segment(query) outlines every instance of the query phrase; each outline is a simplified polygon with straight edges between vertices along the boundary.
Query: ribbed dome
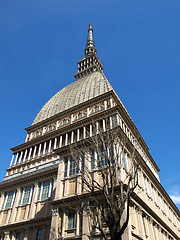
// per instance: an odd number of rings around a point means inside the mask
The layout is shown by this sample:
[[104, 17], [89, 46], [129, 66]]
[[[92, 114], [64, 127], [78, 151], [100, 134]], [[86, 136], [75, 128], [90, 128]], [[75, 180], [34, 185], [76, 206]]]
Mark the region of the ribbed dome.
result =
[[71, 108], [77, 105], [85, 102], [89, 100], [105, 93], [112, 90], [112, 88], [110, 84], [106, 78], [101, 72], [96, 71], [72, 83], [61, 90], [50, 99], [43, 107], [37, 115], [32, 125], [36, 124], [59, 113]]

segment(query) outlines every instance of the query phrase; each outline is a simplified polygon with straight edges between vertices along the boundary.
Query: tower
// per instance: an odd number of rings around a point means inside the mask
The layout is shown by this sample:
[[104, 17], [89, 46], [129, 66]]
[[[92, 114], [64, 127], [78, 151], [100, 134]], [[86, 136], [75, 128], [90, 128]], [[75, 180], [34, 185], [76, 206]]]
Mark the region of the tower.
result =
[[[69, 206], [73, 206], [78, 201], [78, 197], [84, 194], [81, 183], [79, 184], [81, 176], [76, 172], [72, 161], [68, 154], [69, 146], [82, 141], [92, 136], [94, 122], [96, 126], [102, 125], [105, 131], [108, 123], [111, 128], [115, 123], [123, 133], [128, 142], [134, 145], [142, 161], [139, 173], [139, 187], [140, 193], [135, 192], [134, 197], [131, 201], [130, 212], [130, 218], [127, 235], [123, 239], [178, 239], [180, 230], [179, 219], [180, 215], [178, 210], [170, 198], [161, 185], [159, 180], [158, 173], [159, 169], [149, 152], [146, 144], [124, 106], [102, 71], [103, 67], [98, 57], [94, 42], [92, 25], [90, 21], [89, 26], [87, 44], [84, 52], [84, 56], [78, 63], [78, 71], [75, 75], [76, 80], [58, 92], [45, 104], [37, 115], [30, 127], [26, 128], [27, 134], [26, 142], [13, 148], [12, 147], [13, 155], [4, 180], [0, 184], [0, 239], [10, 240], [11, 239], [55, 239], [59, 238], [68, 239], [85, 239], [90, 230], [87, 225], [87, 219], [76, 212], [69, 210]], [[98, 171], [93, 168], [92, 171], [96, 177]], [[128, 152], [124, 159], [128, 165]], [[96, 237], [100, 237], [98, 232]]]

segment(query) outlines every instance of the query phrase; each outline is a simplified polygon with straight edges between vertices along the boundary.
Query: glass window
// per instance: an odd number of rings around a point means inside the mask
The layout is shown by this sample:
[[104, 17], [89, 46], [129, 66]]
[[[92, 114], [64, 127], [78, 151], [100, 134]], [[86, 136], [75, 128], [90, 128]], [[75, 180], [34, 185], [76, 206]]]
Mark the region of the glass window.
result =
[[74, 159], [71, 158], [70, 161], [70, 165], [69, 176], [75, 175], [76, 174], [79, 172], [79, 159], [78, 158]]
[[6, 196], [4, 204], [4, 208], [6, 209], [7, 208], [12, 207], [15, 195], [14, 196], [15, 192], [13, 191], [11, 192], [9, 192]]
[[40, 200], [44, 200], [50, 197], [51, 197], [53, 186], [53, 181], [47, 181], [45, 182], [40, 184], [39, 186], [39, 190], [38, 199]]
[[117, 119], [117, 115], [118, 114], [112, 116], [112, 127], [113, 127], [117, 126], [117, 122], [118, 124]]
[[21, 232], [17, 232], [15, 238], [15, 240], [20, 240], [21, 238]]
[[104, 110], [104, 107], [102, 106], [97, 106], [95, 107], [91, 110], [91, 114], [95, 113], [99, 111]]
[[68, 159], [66, 159], [65, 162], [65, 166], [64, 177], [67, 177], [68, 163]]
[[75, 211], [73, 210], [71, 211], [69, 211], [68, 216], [68, 229], [74, 229], [75, 227]]
[[30, 186], [31, 187], [27, 187], [24, 189], [24, 193], [22, 194], [23, 200], [22, 198], [22, 203], [21, 204], [23, 205], [29, 203], [31, 201], [30, 196], [31, 198], [30, 194], [31, 196], [31, 191], [32, 187]]
[[92, 150], [91, 157], [91, 169], [93, 170], [95, 167], [95, 152], [96, 151]]
[[70, 123], [70, 119], [64, 119], [59, 125], [59, 127], [63, 126]]
[[107, 158], [106, 153], [107, 155], [107, 148], [106, 150], [102, 147], [101, 147], [98, 152], [97, 155], [97, 166], [100, 167], [108, 165], [107, 164]]
[[38, 229], [37, 230], [36, 240], [41, 240], [42, 238], [42, 228]]
[[122, 156], [122, 160], [124, 168], [127, 170], [127, 161], [126, 156], [127, 158], [126, 153], [123, 153]]
[[37, 131], [34, 135], [34, 137], [37, 137], [42, 135], [42, 131]]
[[87, 116], [86, 113], [80, 113], [75, 117], [75, 121], [76, 120], [83, 118]]
[[48, 132], [56, 129], [57, 128], [53, 125], [51, 125], [47, 128], [46, 132]]
[[50, 185], [50, 181], [45, 182], [43, 183], [43, 187], [42, 191], [41, 200], [44, 199], [48, 198]]

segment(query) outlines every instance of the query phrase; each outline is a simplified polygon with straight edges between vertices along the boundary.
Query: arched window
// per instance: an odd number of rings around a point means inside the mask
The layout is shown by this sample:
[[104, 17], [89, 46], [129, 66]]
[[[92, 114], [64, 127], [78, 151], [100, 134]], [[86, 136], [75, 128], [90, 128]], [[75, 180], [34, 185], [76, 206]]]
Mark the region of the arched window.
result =
[[37, 137], [42, 135], [42, 131], [37, 131], [34, 135], [34, 137]]
[[47, 128], [46, 132], [48, 132], [56, 129], [57, 128], [53, 125], [51, 125]]
[[104, 107], [102, 106], [97, 106], [95, 107], [91, 110], [91, 114], [95, 113], [99, 111], [104, 110]]
[[75, 120], [78, 120], [87, 116], [87, 114], [85, 113], [79, 113], [75, 118]]
[[63, 126], [70, 123], [70, 119], [64, 119], [61, 123], [60, 121], [59, 127]]

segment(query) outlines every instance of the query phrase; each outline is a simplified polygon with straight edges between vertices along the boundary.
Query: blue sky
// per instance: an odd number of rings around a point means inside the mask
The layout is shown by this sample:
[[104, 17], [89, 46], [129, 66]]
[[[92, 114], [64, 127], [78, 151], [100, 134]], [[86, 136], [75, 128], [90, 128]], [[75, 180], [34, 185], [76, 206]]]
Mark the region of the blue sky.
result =
[[180, 206], [180, 139], [180, 128], [179, 124], [180, 114], [180, 0], [98, 0], [85, 1], [36, 0], [27, 1], [21, 0], [0, 0], [0, 84], [0, 103], [1, 115], [0, 122], [1, 128], [0, 161], [1, 165], [0, 180], [2, 180], [9, 165], [12, 153], [9, 149], [24, 142], [26, 135], [24, 128], [30, 126], [43, 105], [58, 91], [75, 80], [73, 76], [77, 71], [77, 62], [83, 55], [87, 38], [88, 22], [92, 21], [94, 32], [95, 43], [98, 55], [103, 65], [105, 74], [125, 106], [148, 146], [153, 157], [160, 169], [159, 175], [162, 185], [173, 198], [179, 208]]

